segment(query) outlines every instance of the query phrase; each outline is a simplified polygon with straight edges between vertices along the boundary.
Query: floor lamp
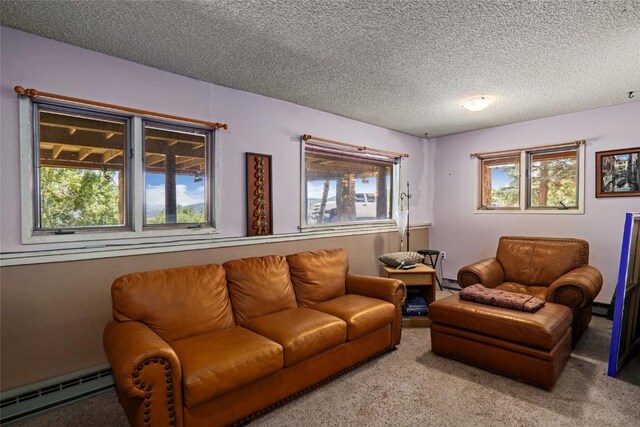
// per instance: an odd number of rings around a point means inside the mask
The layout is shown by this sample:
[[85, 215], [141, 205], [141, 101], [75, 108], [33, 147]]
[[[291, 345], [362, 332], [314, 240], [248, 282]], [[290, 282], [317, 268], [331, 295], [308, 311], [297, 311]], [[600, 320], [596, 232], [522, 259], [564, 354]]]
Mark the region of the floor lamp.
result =
[[[410, 193], [410, 186], [408, 181], [407, 183], [407, 188], [406, 192], [401, 192], [400, 197], [401, 201], [399, 214], [396, 220], [398, 226], [398, 230], [400, 234], [400, 251], [402, 251], [403, 242], [403, 238], [406, 230], [407, 240], [406, 250], [409, 251], [410, 236], [409, 223], [409, 200], [412, 196]], [[406, 210], [403, 210], [403, 202], [406, 198]]]

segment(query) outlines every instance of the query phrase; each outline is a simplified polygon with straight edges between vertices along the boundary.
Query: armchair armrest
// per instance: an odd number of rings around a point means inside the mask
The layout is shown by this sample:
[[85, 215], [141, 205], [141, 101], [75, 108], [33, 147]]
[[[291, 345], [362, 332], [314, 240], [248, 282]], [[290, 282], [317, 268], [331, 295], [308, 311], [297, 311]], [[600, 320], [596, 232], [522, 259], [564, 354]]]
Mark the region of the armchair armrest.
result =
[[564, 305], [574, 310], [580, 309], [590, 305], [601, 290], [603, 283], [603, 279], [599, 270], [592, 266], [586, 265], [572, 270], [556, 279], [549, 287], [547, 295], [547, 301]]
[[406, 285], [401, 281], [394, 279], [369, 276], [361, 276], [348, 274], [346, 278], [346, 294], [355, 294], [383, 300], [391, 303], [395, 305], [395, 318], [392, 327], [392, 339], [391, 346], [392, 348], [399, 344], [401, 340], [402, 322], [402, 305], [406, 298]]
[[180, 362], [175, 352], [163, 339], [142, 323], [133, 321], [123, 322], [110, 321], [104, 329], [103, 342], [107, 357], [112, 367], [116, 388], [131, 424], [135, 426], [151, 425], [182, 425], [182, 383]]
[[493, 288], [504, 282], [504, 272], [502, 267], [495, 257], [492, 257], [463, 267], [459, 270], [457, 278], [458, 285], [464, 288], [478, 283], [488, 288]]

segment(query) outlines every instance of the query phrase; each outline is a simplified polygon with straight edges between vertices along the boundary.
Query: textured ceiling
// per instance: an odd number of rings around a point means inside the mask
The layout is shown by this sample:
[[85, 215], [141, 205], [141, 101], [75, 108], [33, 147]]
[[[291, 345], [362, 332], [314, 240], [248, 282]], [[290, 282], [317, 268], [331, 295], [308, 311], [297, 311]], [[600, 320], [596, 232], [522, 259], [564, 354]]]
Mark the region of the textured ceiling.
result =
[[[626, 92], [640, 90], [640, 0], [480, 0], [414, 1], [370, 0], [136, 1], [113, 0], [87, 1], [1, 1], [0, 22], [4, 25], [194, 78], [289, 101], [415, 135], [432, 137], [640, 100], [640, 94], [629, 100]], [[482, 94], [496, 95], [497, 101], [487, 110], [475, 113], [460, 108], [461, 99]]]

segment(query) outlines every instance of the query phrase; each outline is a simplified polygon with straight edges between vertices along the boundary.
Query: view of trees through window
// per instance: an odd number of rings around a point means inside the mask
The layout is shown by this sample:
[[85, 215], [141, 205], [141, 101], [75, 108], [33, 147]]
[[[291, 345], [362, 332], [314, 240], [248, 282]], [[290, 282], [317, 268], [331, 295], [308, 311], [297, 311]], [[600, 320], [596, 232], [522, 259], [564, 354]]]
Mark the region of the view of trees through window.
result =
[[520, 155], [508, 157], [482, 160], [482, 206], [489, 209], [502, 208], [519, 208], [520, 200]]
[[85, 227], [116, 225], [121, 225], [119, 203], [120, 197], [118, 185], [119, 173], [114, 171], [104, 172], [93, 170], [83, 169], [40, 167], [41, 227], [46, 228]]
[[326, 153], [307, 150], [305, 155], [306, 159], [306, 197], [307, 215], [306, 222], [308, 225], [386, 219], [391, 219], [391, 208], [393, 163], [389, 161], [382, 161], [360, 157], [338, 156]]
[[577, 181], [576, 150], [544, 153], [537, 153], [531, 154], [530, 165], [530, 207], [573, 207], [577, 206]]
[[578, 188], [577, 148], [563, 148], [550, 151], [540, 151], [522, 152], [528, 156], [527, 169], [524, 174], [520, 172], [521, 154], [482, 159], [481, 174], [481, 209], [520, 209], [520, 191], [522, 179], [526, 179], [526, 186], [528, 193], [527, 208], [547, 208], [562, 209], [577, 208]]
[[126, 121], [113, 118], [104, 118], [44, 109], [38, 111], [38, 163], [37, 190], [39, 205], [37, 224], [40, 229], [56, 229], [82, 227], [118, 226], [126, 224], [126, 213], [124, 164], [125, 160], [123, 154], [126, 141]]

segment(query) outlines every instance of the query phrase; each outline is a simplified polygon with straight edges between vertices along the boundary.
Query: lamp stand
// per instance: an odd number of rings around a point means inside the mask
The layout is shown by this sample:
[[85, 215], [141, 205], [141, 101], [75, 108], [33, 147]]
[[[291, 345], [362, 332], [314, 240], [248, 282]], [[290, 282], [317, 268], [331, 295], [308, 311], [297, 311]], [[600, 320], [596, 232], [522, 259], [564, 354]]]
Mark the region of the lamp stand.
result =
[[[410, 186], [408, 180], [407, 183], [407, 188], [406, 192], [401, 192], [400, 197], [402, 202], [406, 197], [407, 201], [406, 203], [407, 211], [407, 222], [406, 226], [407, 244], [406, 248], [408, 252], [409, 251], [410, 245], [409, 246], [410, 241], [409, 214], [410, 211], [409, 206], [409, 200], [412, 196], [410, 192]], [[402, 251], [402, 235], [401, 238], [401, 248], [400, 248]]]

